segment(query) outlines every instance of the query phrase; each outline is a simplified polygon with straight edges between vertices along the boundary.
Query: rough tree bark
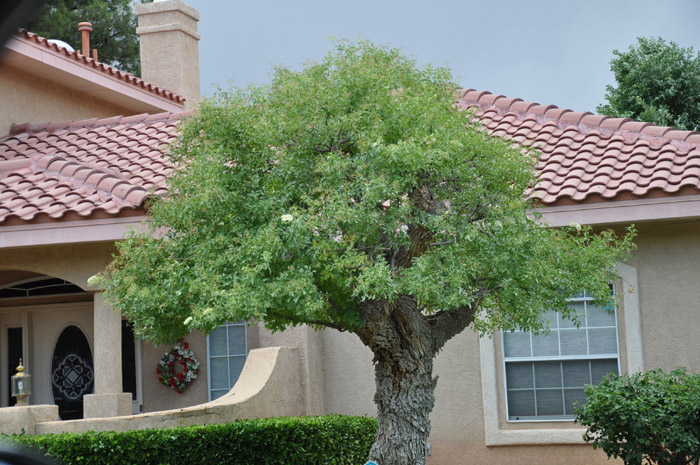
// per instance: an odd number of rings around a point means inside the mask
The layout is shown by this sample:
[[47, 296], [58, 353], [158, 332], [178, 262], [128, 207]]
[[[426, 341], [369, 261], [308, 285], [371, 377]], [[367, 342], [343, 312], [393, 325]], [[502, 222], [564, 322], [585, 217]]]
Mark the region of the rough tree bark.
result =
[[437, 313], [432, 315], [423, 315], [413, 296], [401, 296], [394, 302], [370, 301], [363, 304], [363, 315], [364, 325], [357, 332], [363, 343], [371, 349], [374, 355], [376, 391], [374, 399], [378, 409], [378, 429], [375, 442], [370, 452], [370, 459], [381, 465], [424, 465], [427, 451], [427, 442], [430, 431], [430, 414], [434, 405], [434, 391], [437, 381], [432, 375], [434, 357], [447, 341], [467, 327], [474, 319], [475, 310], [481, 301], [481, 296], [477, 297], [471, 306]]
[[365, 306], [366, 323], [359, 334], [364, 343], [372, 350], [374, 355], [376, 390], [374, 399], [378, 409], [378, 429], [375, 443], [369, 457], [381, 465], [420, 465], [425, 463], [427, 441], [430, 430], [429, 416], [434, 404], [434, 390], [435, 382], [432, 378], [432, 371], [434, 351], [430, 328], [416, 305], [415, 299], [403, 295], [393, 303], [383, 302]]

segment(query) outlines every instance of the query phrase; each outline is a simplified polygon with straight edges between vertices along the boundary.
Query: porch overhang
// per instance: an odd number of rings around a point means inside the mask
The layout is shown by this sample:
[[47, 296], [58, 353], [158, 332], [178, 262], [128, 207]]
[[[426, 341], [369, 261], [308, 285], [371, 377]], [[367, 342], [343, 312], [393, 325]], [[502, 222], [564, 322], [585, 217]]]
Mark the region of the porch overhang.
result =
[[88, 220], [61, 222], [52, 222], [35, 224], [17, 225], [0, 227], [0, 249], [78, 243], [114, 241], [122, 239], [129, 230], [142, 228], [147, 216], [130, 216], [121, 218], [107, 218]]

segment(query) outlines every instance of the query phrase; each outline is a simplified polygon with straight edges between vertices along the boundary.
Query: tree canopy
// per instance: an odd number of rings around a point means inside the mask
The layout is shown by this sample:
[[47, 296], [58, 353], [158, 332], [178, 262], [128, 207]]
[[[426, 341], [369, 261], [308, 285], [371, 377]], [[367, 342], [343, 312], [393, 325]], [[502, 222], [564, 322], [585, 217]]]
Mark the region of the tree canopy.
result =
[[614, 57], [610, 62], [617, 86], [606, 85], [606, 103], [597, 107], [599, 113], [615, 117], [627, 117], [664, 126], [671, 126], [685, 130], [699, 130], [700, 123], [700, 53], [694, 54], [692, 47], [682, 48], [673, 42], [667, 43], [661, 38], [649, 38], [639, 37], [636, 45], [630, 45], [628, 52], [613, 51]]
[[98, 49], [98, 59], [119, 69], [140, 76], [140, 60], [139, 41], [136, 32], [136, 17], [133, 11], [132, 0], [48, 0], [44, 5], [24, 27], [28, 30], [48, 39], [58, 39], [67, 43], [77, 50], [81, 48], [81, 34], [77, 28], [79, 22], [92, 22], [93, 30], [90, 35], [91, 48]]
[[446, 69], [418, 66], [395, 50], [364, 43], [340, 43], [322, 62], [309, 64], [300, 71], [277, 68], [271, 86], [225, 92], [208, 101], [182, 128], [182, 139], [171, 154], [177, 167], [169, 182], [171, 195], [152, 203], [150, 229], [118, 243], [119, 253], [107, 272], [104, 286], [111, 301], [135, 322], [139, 335], [156, 342], [172, 341], [197, 328], [208, 332], [226, 321], [253, 319], [277, 331], [301, 323], [356, 333], [374, 353], [379, 429], [372, 457], [384, 465], [423, 462], [433, 400], [432, 360], [448, 340], [470, 325], [485, 334], [498, 328], [542, 329], [544, 311], [551, 308], [568, 314], [567, 297], [584, 288], [604, 303], [612, 301], [608, 284], [614, 277], [614, 265], [631, 249], [630, 236], [618, 243], [610, 231], [594, 235], [587, 228], [545, 228], [531, 211], [536, 205], [526, 194], [533, 184], [535, 153], [485, 133], [468, 112], [456, 110], [457, 88]]

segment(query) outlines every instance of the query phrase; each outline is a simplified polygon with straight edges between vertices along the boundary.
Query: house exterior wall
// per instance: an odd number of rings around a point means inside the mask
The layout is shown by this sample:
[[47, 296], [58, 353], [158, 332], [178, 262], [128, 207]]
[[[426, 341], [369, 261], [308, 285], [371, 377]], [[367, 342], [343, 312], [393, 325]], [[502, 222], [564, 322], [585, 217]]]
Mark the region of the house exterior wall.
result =
[[[467, 330], [448, 343], [435, 360], [435, 374], [439, 376], [436, 391], [436, 405], [432, 413], [431, 454], [427, 462], [433, 465], [462, 462], [466, 456], [475, 464], [495, 462], [503, 464], [596, 464], [608, 463], [605, 455], [584, 444], [555, 444], [546, 436], [553, 431], [574, 431], [581, 426], [567, 422], [508, 423], [505, 416], [500, 336], [496, 335], [493, 343], [496, 356], [497, 403], [500, 429], [507, 432], [526, 431], [538, 434], [543, 444], [486, 446], [485, 407], [482, 395], [483, 367], [480, 352], [483, 343], [473, 331]], [[697, 233], [700, 221], [638, 225], [637, 250], [627, 264], [637, 270], [636, 290], [640, 298], [641, 332], [644, 350], [643, 369], [687, 366], [691, 371], [700, 372], [700, 347], [696, 333], [700, 323], [700, 288], [697, 284], [700, 244]], [[329, 330], [316, 332], [304, 326], [273, 334], [260, 326], [251, 325], [248, 330], [249, 349], [279, 345], [299, 348], [299, 367], [304, 413], [336, 413], [356, 415], [375, 415], [372, 354], [355, 335]], [[19, 270], [59, 277], [86, 287], [87, 279], [105, 268], [114, 245], [106, 243], [0, 250], [0, 270]], [[144, 411], [149, 412], [207, 402], [206, 336], [195, 332], [186, 338], [202, 363], [200, 378], [181, 396], [158, 384], [154, 368], [167, 348], [142, 344], [142, 374]], [[621, 302], [618, 312], [618, 321], [621, 365], [626, 372], [629, 360], [625, 309]], [[617, 292], [621, 292], [622, 284], [617, 282]]]
[[[6, 280], [21, 279], [27, 272], [59, 278], [73, 283], [85, 289], [89, 289], [87, 282], [90, 277], [104, 270], [115, 251], [114, 243], [97, 243], [4, 249], [0, 249], [0, 273], [5, 270]], [[154, 346], [146, 342], [141, 342], [142, 399], [144, 412], [148, 412], [185, 407], [207, 402], [208, 398], [206, 337], [201, 333], [196, 331], [186, 338], [201, 364], [199, 378], [181, 395], [159, 383], [155, 371], [159, 361], [171, 346]], [[86, 333], [94, 355], [96, 349], [95, 345], [101, 342], [93, 337], [93, 303], [80, 303], [78, 304], [61, 304], [61, 308], [65, 307], [61, 315], [46, 312], [36, 313], [32, 323], [35, 333], [35, 340], [47, 331], [57, 319], [62, 321], [69, 317], [73, 320], [81, 322], [80, 327]], [[37, 392], [32, 403], [51, 403], [51, 395], [49, 391], [46, 377], [36, 372], [35, 368], [43, 373], [47, 371], [46, 363], [42, 363], [38, 360], [30, 366], [30, 372], [35, 375], [35, 388]], [[33, 347], [30, 353], [51, 354], [55, 337], [43, 342], [41, 346]], [[64, 315], [72, 307], [80, 307], [80, 317], [76, 316], [72, 317]], [[45, 305], [41, 308], [51, 307]]]
[[51, 81], [21, 71], [15, 68], [5, 65], [0, 65], [0, 94], [2, 98], [0, 117], [0, 137], [8, 134], [12, 124], [71, 121], [75, 121], [92, 118], [112, 117], [116, 115], [129, 116], [135, 113], [127, 109], [84, 94]]
[[700, 339], [697, 332], [700, 327], [700, 221], [637, 225], [638, 235], [635, 241], [638, 249], [629, 263], [638, 269], [642, 320], [642, 329], [645, 351], [645, 369], [661, 368], [668, 369], [683, 365], [693, 372], [700, 372]]
[[[534, 436], [540, 431], [541, 446], [486, 446], [479, 337], [469, 329], [450, 341], [435, 360], [435, 374], [439, 376], [436, 391], [436, 404], [432, 413], [431, 452], [428, 463], [434, 465], [466, 462], [477, 464], [495, 463], [504, 464], [597, 464], [609, 463], [604, 453], [584, 444], [573, 444], [580, 437], [573, 422], [530, 422], [510, 423], [505, 420], [503, 373], [499, 335], [495, 336], [499, 422], [503, 431], [529, 430]], [[647, 224], [638, 225], [637, 249], [628, 264], [638, 271], [637, 287], [640, 304], [642, 345], [644, 349], [643, 369], [660, 368], [668, 370], [682, 365], [695, 372], [700, 372], [700, 345], [696, 331], [700, 324], [700, 289], [698, 278], [700, 258], [699, 221]], [[323, 385], [324, 413], [337, 413], [354, 415], [377, 415], [373, 401], [374, 383], [371, 352], [353, 335], [325, 329], [321, 334], [323, 352], [322, 377], [315, 381]], [[624, 305], [621, 300], [618, 310], [618, 326], [620, 353], [620, 365], [625, 372], [630, 367]], [[567, 444], [549, 444], [548, 434], [560, 430], [573, 440], [566, 440]], [[284, 340], [288, 344], [295, 343], [287, 336], [273, 336], [262, 342], [271, 345]], [[621, 293], [623, 283], [616, 283], [617, 293]], [[300, 339], [304, 336], [297, 333], [295, 338]]]
[[0, 246], [0, 270], [15, 270], [35, 273], [54, 277], [66, 280], [84, 289], [88, 289], [87, 280], [92, 276], [104, 270], [111, 260], [112, 253], [116, 251], [113, 243], [107, 242], [103, 243], [83, 243], [53, 246], [28, 247], [4, 249]]
[[208, 402], [207, 363], [207, 353], [206, 336], [198, 331], [194, 331], [185, 338], [200, 364], [200, 371], [196, 380], [189, 385], [182, 395], [163, 385], [157, 379], [156, 371], [159, 362], [167, 351], [171, 349], [172, 345], [161, 345], [155, 346], [149, 343], [142, 342], [141, 346], [143, 401], [143, 412], [152, 412], [171, 409], [182, 408]]

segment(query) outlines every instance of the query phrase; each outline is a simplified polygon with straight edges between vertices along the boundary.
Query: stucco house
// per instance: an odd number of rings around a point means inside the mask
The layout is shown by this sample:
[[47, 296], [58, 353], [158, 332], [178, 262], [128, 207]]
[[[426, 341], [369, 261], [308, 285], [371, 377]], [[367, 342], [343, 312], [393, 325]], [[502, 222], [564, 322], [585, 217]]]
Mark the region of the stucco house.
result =
[[[144, 80], [90, 58], [89, 36], [76, 51], [22, 30], [4, 45], [0, 59], [0, 166], [0, 323], [0, 406], [13, 405], [8, 383], [20, 357], [34, 381], [33, 404], [58, 404], [62, 418], [98, 417], [174, 407], [207, 401], [206, 381], [198, 384], [186, 396], [170, 399], [161, 395], [150, 376], [143, 376], [142, 366], [152, 373], [163, 352], [134, 340], [127, 324], [87, 284], [88, 277], [104, 268], [113, 252], [113, 242], [144, 219], [144, 200], [150, 196], [164, 194], [164, 183], [169, 167], [162, 153], [176, 134], [177, 123], [199, 100], [197, 11], [179, 2], [141, 5], [140, 28]], [[194, 349], [206, 354], [206, 339], [196, 334], [191, 341]], [[60, 365], [71, 352], [71, 366]]]
[[[372, 355], [355, 336], [328, 330], [317, 332], [302, 326], [275, 335], [259, 326], [231, 322], [208, 337], [194, 332], [186, 339], [201, 362], [200, 377], [181, 395], [157, 382], [155, 369], [166, 348], [135, 341], [126, 322], [87, 281], [109, 263], [115, 242], [145, 218], [144, 201], [165, 192], [164, 183], [170, 168], [163, 154], [177, 135], [179, 123], [198, 102], [197, 11], [178, 0], [138, 5], [143, 80], [108, 67], [82, 53], [69, 51], [24, 30], [7, 43], [0, 64], [0, 141], [0, 407], [13, 405], [7, 385], [20, 356], [34, 379], [33, 405], [58, 403], [62, 418], [106, 418], [192, 406], [221, 397], [234, 385], [251, 349], [278, 346], [295, 346], [299, 413], [375, 415]], [[467, 89], [459, 100], [460, 109], [470, 108], [489, 133], [538, 148], [542, 153], [537, 169], [540, 181], [535, 190], [541, 201], [543, 220], [553, 227], [577, 223], [618, 230], [635, 223], [638, 233], [634, 257], [618, 266], [620, 279], [612, 285], [621, 302], [613, 315], [590, 305], [584, 293], [572, 299], [572, 305], [584, 316], [580, 329], [552, 313], [550, 337], [514, 332], [481, 339], [470, 329], [451, 340], [435, 362], [438, 385], [432, 423], [430, 463], [498, 463], [591, 464], [607, 462], [604, 454], [582, 443], [582, 428], [572, 422], [572, 401], [581, 400], [583, 385], [597, 382], [603, 374], [682, 366], [700, 372], [699, 313], [700, 134], [646, 123], [576, 112]], [[81, 384], [57, 368], [69, 366], [82, 368]]]

